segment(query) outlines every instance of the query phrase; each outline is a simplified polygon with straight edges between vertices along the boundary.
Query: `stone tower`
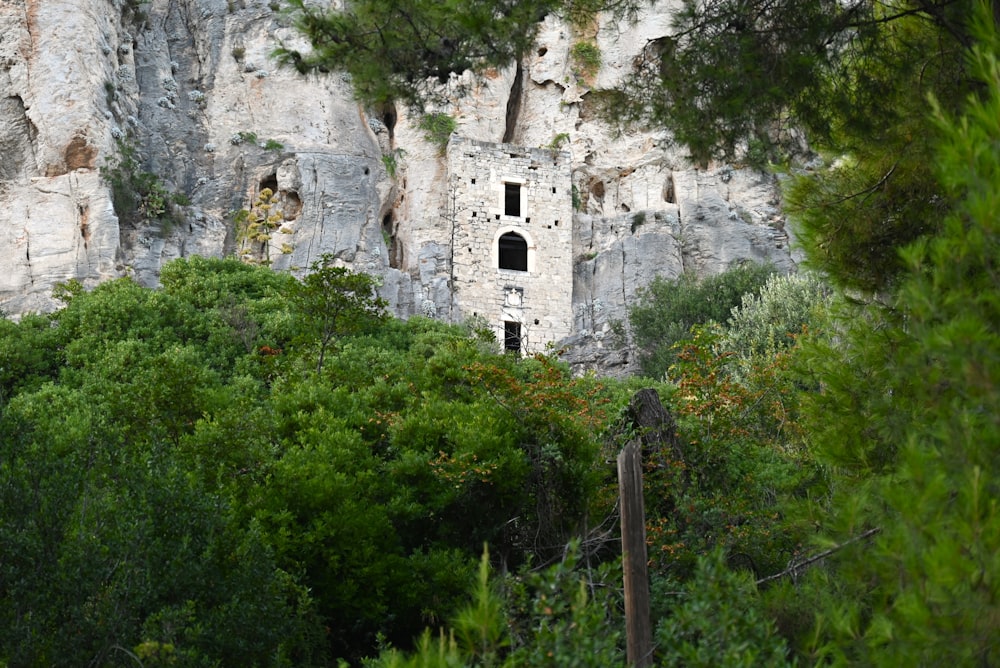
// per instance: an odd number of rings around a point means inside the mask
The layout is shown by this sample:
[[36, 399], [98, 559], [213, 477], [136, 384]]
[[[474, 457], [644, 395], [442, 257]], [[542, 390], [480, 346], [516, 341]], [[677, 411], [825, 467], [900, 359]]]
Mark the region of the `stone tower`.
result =
[[534, 353], [570, 335], [573, 323], [572, 204], [571, 160], [568, 152], [475, 141], [453, 135], [447, 150], [450, 192], [449, 204], [452, 229], [454, 321], [475, 317], [484, 319], [507, 350]]

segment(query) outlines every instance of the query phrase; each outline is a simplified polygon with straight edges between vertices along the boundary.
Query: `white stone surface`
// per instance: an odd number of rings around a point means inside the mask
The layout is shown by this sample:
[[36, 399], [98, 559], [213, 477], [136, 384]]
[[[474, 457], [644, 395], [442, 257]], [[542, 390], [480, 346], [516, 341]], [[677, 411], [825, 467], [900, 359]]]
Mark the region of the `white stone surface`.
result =
[[[420, 115], [405, 109], [363, 110], [352, 98], [348, 79], [340, 73], [304, 76], [278, 67], [268, 56], [280, 42], [303, 50], [307, 47], [266, 0], [155, 0], [142, 4], [143, 18], [126, 21], [123, 0], [8, 0], [0, 4], [0, 306], [13, 314], [55, 308], [50, 292], [57, 282], [77, 277], [88, 286], [122, 275], [156, 286], [162, 263], [188, 254], [223, 255], [237, 250], [232, 218], [266, 186], [278, 190], [285, 219], [269, 250], [275, 269], [300, 271], [327, 252], [347, 266], [379, 275], [383, 293], [398, 315], [426, 314], [443, 319], [464, 318], [467, 300], [455, 287], [451, 220], [456, 216], [455, 182], [463, 176], [420, 128]], [[669, 33], [670, 4], [658, 2], [631, 25], [606, 16], [583, 28], [569, 26], [551, 15], [541, 24], [536, 47], [519, 66], [491, 72], [483, 78], [457, 77], [445, 90], [446, 106], [429, 110], [451, 114], [462, 138], [495, 143], [505, 141], [530, 149], [558, 146], [572, 155], [568, 176], [577, 190], [578, 209], [556, 242], [567, 263], [569, 308], [561, 296], [549, 320], [571, 323], [572, 359], [578, 366], [625, 371], [631, 363], [613, 333], [638, 289], [658, 275], [674, 276], [685, 269], [710, 274], [744, 259], [772, 261], [785, 270], [794, 266], [773, 179], [721, 165], [696, 171], [664, 133], [611, 127], [595, 113], [590, 91], [619, 81], [646, 43]], [[98, 170], [115, 156], [115, 136], [136, 144], [144, 169], [156, 174], [169, 190], [189, 197], [191, 205], [176, 208], [181, 222], [167, 229], [157, 221], [130, 224], [117, 220]], [[578, 75], [568, 53], [582, 39], [598, 44], [602, 65], [592, 78]]]
[[[447, 152], [450, 181], [449, 197], [454, 203], [454, 214], [449, 222], [452, 228], [453, 320], [481, 317], [503, 340], [505, 323], [516, 323], [520, 349], [529, 353], [541, 352], [570, 335], [573, 325], [573, 257], [571, 160], [568, 152], [542, 149], [525, 149], [513, 145], [481, 142], [453, 137]], [[518, 235], [527, 248], [524, 268], [502, 267], [499, 248], [501, 235]], [[508, 208], [506, 191], [508, 184], [516, 193], [517, 206]]]

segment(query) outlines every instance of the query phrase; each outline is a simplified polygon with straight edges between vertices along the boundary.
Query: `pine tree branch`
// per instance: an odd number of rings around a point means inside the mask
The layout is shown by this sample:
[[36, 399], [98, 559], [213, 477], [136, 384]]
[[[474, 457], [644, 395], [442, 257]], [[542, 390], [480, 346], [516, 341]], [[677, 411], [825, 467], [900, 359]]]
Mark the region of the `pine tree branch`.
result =
[[791, 575], [795, 575], [800, 570], [837, 552], [850, 545], [867, 539], [877, 534], [881, 531], [881, 527], [875, 527], [864, 532], [842, 543], [806, 559], [800, 562], [793, 562], [791, 566], [785, 570], [776, 574], [771, 575], [756, 581], [757, 586]]

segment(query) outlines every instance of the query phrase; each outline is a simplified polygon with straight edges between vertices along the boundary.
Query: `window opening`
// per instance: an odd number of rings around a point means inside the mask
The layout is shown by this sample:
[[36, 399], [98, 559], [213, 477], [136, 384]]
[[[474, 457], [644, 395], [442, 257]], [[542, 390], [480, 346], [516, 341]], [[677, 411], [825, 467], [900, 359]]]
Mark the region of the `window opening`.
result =
[[520, 204], [521, 200], [520, 193], [521, 188], [520, 184], [512, 183], [505, 183], [505, 215], [517, 217], [521, 216]]
[[504, 347], [505, 351], [520, 352], [521, 348], [521, 324], [513, 321], [504, 321]]
[[508, 232], [500, 237], [498, 244], [498, 265], [500, 269], [505, 269], [519, 271], [528, 271], [528, 248], [527, 243], [522, 236], [514, 232]]

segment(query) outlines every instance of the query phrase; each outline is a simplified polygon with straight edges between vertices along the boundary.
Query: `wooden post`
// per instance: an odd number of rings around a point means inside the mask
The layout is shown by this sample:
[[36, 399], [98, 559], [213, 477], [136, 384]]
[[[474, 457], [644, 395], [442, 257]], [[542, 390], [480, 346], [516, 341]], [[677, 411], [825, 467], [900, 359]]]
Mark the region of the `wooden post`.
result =
[[642, 473], [642, 450], [640, 440], [632, 440], [624, 447], [617, 460], [619, 481], [624, 580], [627, 656], [628, 665], [637, 668], [646, 668], [652, 665], [652, 637], [649, 606], [649, 592]]

